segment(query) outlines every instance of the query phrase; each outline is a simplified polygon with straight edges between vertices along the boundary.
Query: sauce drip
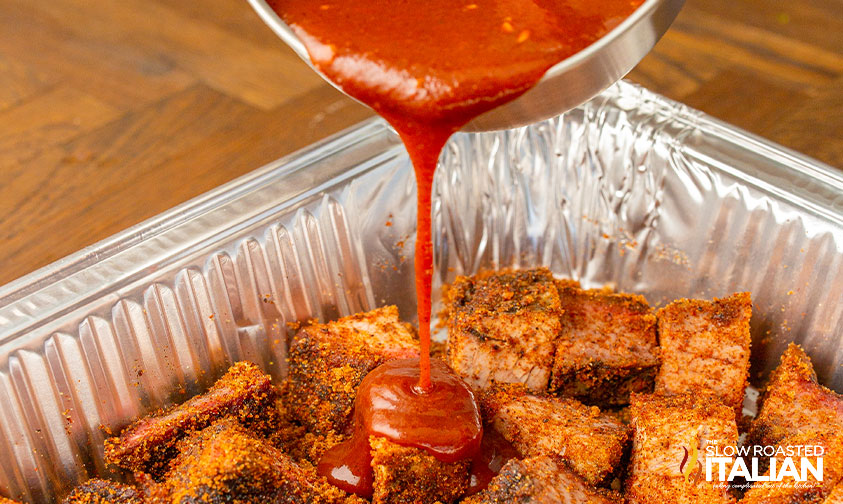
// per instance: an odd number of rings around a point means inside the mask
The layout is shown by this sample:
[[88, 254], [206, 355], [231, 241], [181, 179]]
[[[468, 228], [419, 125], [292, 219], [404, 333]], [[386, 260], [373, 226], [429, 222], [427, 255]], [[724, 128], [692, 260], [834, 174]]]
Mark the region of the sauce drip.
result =
[[317, 471], [338, 488], [367, 498], [373, 495], [373, 480], [369, 436], [381, 436], [403, 446], [411, 446], [423, 449], [442, 462], [450, 463], [470, 458], [479, 451], [483, 434], [481, 418], [474, 395], [470, 387], [441, 361], [431, 360], [431, 387], [423, 392], [418, 385], [420, 371], [419, 359], [389, 360], [366, 375], [360, 386], [355, 400], [352, 437], [327, 451], [318, 464]]
[[[474, 457], [481, 443], [482, 431], [477, 405], [471, 390], [442, 363], [430, 359], [431, 282], [433, 266], [430, 213], [433, 179], [439, 155], [449, 137], [476, 116], [521, 95], [534, 85], [551, 66], [591, 44], [633, 12], [644, 0], [317, 0], [268, 0], [274, 9], [302, 40], [315, 67], [349, 95], [370, 106], [395, 128], [405, 145], [414, 167], [417, 185], [417, 233], [415, 249], [415, 274], [421, 351], [419, 360], [387, 362], [366, 375], [355, 402], [354, 429], [351, 439], [326, 452], [317, 469], [339, 488], [367, 497], [372, 495], [369, 435], [383, 436], [397, 443], [423, 448], [444, 462]], [[489, 437], [486, 455], [475, 461], [477, 489], [499, 468], [495, 440]]]
[[421, 351], [420, 388], [430, 387], [430, 298], [432, 271], [432, 250], [430, 224], [430, 205], [433, 177], [440, 152], [451, 135], [476, 116], [518, 96], [532, 87], [551, 66], [591, 44], [631, 14], [644, 0], [366, 0], [269, 0], [271, 6], [302, 40], [314, 65], [336, 85], [383, 116], [398, 131], [415, 167], [418, 200], [415, 269]]
[[465, 495], [472, 495], [485, 489], [491, 481], [500, 471], [504, 464], [512, 458], [518, 458], [519, 454], [513, 445], [507, 440], [494, 428], [487, 426], [484, 431], [480, 449], [473, 458], [470, 469], [470, 483]]

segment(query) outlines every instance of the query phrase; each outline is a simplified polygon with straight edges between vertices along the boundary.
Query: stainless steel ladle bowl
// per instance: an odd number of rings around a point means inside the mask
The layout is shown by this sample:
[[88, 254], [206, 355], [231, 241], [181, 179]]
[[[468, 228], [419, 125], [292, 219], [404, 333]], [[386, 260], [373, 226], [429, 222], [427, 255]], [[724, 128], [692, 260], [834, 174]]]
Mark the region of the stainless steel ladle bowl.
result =
[[[610, 32], [588, 47], [553, 66], [532, 89], [514, 100], [478, 116], [464, 127], [464, 131], [483, 131], [505, 129], [521, 126], [549, 118], [576, 107], [599, 93], [624, 76], [644, 57], [667, 30], [682, 7], [684, 0], [646, 0], [636, 11]], [[293, 32], [272, 9], [265, 0], [248, 0], [266, 24], [307, 63], [312, 65], [304, 45]]]

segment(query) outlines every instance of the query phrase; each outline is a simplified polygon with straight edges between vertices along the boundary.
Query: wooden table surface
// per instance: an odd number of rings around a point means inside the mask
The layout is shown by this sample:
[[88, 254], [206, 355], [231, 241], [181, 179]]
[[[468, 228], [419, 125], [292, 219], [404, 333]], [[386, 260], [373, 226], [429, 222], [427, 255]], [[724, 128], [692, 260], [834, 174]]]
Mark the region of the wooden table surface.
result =
[[[243, 0], [49, 0], [0, 0], [0, 284], [5, 283], [365, 118], [372, 114], [320, 80], [273, 35]], [[843, 0], [688, 0], [683, 12], [657, 47], [628, 77], [655, 91], [833, 165], [843, 167]]]

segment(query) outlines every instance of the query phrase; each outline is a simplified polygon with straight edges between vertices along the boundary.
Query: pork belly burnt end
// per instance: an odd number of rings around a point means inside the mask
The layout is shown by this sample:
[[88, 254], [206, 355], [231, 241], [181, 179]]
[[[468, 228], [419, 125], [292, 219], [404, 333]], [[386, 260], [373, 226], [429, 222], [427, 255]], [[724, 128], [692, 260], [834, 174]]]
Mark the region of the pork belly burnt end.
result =
[[632, 394], [631, 399], [631, 418], [634, 431], [630, 470], [626, 485], [626, 496], [628, 504], [661, 504], [675, 502], [686, 504], [733, 503], [734, 499], [725, 488], [716, 488], [716, 483], [706, 482], [703, 467], [692, 468], [688, 483], [680, 469], [685, 453], [692, 454], [695, 446], [700, 461], [704, 461], [706, 447], [710, 445], [737, 446], [738, 436], [734, 409], [724, 404], [715, 396], [703, 393], [666, 396], [655, 394]]
[[[806, 480], [799, 482], [789, 475], [784, 475], [780, 481], [770, 482], [757, 481], [746, 493], [740, 503], [751, 504], [828, 504], [834, 501], [833, 491], [836, 483], [840, 482], [843, 477], [843, 432], [815, 432], [807, 431], [802, 433], [782, 439], [780, 445], [784, 447], [808, 446], [813, 447], [821, 446], [823, 450], [822, 481], [817, 480], [810, 471], [806, 471]], [[793, 456], [796, 472], [801, 473], [801, 456]], [[776, 456], [778, 471], [785, 467], [785, 456]], [[818, 456], [805, 457], [814, 468], [819, 468]]]
[[188, 433], [201, 429], [224, 417], [234, 417], [244, 425], [261, 432], [269, 432], [274, 426], [277, 415], [275, 404], [277, 393], [269, 377], [253, 364], [246, 362], [237, 362], [205, 393], [169, 409], [143, 418], [126, 428], [119, 436], [106, 440], [105, 445], [106, 460], [126, 470], [147, 472], [156, 477], [160, 476], [166, 468], [169, 461], [176, 454], [175, 447], [178, 441]]
[[550, 397], [531, 393], [522, 385], [510, 384], [496, 384], [481, 395], [481, 404], [485, 419], [524, 456], [551, 455], [558, 456], [589, 484], [598, 486], [615, 473], [622, 459], [629, 440], [629, 429], [613, 416], [603, 413], [595, 406], [587, 406], [574, 399]]
[[769, 382], [762, 396], [760, 409], [750, 428], [749, 439], [753, 444], [775, 446], [784, 438], [806, 431], [819, 432], [826, 430], [843, 432], [843, 396], [819, 384], [810, 359], [801, 347], [791, 343], [782, 356], [780, 364], [771, 375]]
[[174, 504], [209, 504], [234, 502], [242, 504], [259, 504], [279, 502], [292, 503], [349, 503], [362, 501], [346, 494], [319, 477], [311, 470], [306, 470], [266, 441], [231, 420], [224, 420], [190, 436], [179, 443], [179, 454], [173, 461], [163, 483], [154, 485], [149, 491], [155, 502]]
[[569, 282], [557, 281], [563, 311], [560, 337], [557, 341], [550, 389], [560, 394], [577, 398], [589, 404], [612, 405], [628, 404], [630, 392], [651, 392], [659, 364], [656, 331], [656, 318], [643, 296], [613, 293], [607, 290], [584, 290]]
[[601, 489], [595, 489], [589, 486], [571, 470], [551, 456], [538, 456], [521, 460], [511, 459], [492, 480], [487, 488], [477, 494], [462, 501], [466, 504], [491, 504], [514, 503], [553, 504], [620, 504], [624, 501], [617, 494]]
[[525, 270], [507, 270], [468, 277], [458, 277], [445, 293], [445, 301], [449, 332], [448, 351], [449, 363], [467, 382], [478, 388], [485, 388], [492, 381], [507, 383], [524, 383], [534, 391], [547, 390], [552, 366], [555, 344], [560, 328], [561, 305], [553, 277], [546, 268]]
[[10, 499], [0, 496], [0, 504], [19, 504], [19, 503]]
[[287, 406], [298, 420], [311, 431], [320, 434], [343, 431], [349, 423], [350, 416], [359, 385], [367, 373], [388, 359], [413, 357], [418, 355], [418, 341], [408, 325], [400, 321], [396, 306], [387, 306], [327, 323], [305, 327], [295, 336], [290, 352]]
[[[62, 502], [62, 504], [145, 504], [145, 498], [136, 488], [118, 483], [99, 479], [91, 479], [76, 487]], [[4, 501], [0, 497], [0, 504]]]
[[843, 480], [836, 485], [826, 499], [822, 504], [843, 504]]
[[469, 483], [469, 460], [452, 463], [443, 463], [422, 449], [398, 445], [382, 437], [371, 436], [370, 441], [374, 474], [374, 489], [373, 504], [432, 504], [436, 502], [451, 503], [465, 493]]
[[749, 367], [751, 301], [749, 293], [738, 293], [726, 298], [711, 301], [682, 299], [675, 301], [658, 311], [658, 329], [661, 348], [662, 365], [656, 379], [656, 392], [679, 394], [699, 389], [709, 390], [737, 412], [741, 411]]

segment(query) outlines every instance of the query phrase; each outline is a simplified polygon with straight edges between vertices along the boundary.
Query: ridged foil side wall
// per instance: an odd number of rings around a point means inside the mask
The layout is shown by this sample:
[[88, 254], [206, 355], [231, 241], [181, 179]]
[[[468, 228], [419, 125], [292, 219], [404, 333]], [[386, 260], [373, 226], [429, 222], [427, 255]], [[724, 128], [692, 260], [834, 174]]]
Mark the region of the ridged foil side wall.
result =
[[[254, 360], [277, 378], [284, 377], [289, 324], [310, 318], [329, 319], [386, 304], [396, 304], [409, 321], [415, 316], [412, 271], [415, 190], [410, 166], [393, 133], [370, 125], [293, 160], [305, 165], [292, 174], [277, 166], [252, 193], [235, 184], [226, 204], [192, 219], [133, 247], [157, 258], [135, 272], [109, 255], [96, 274], [103, 291], [45, 321], [35, 321], [0, 360], [0, 493], [35, 503], [48, 502], [91, 475], [109, 475], [102, 459], [102, 441], [138, 416], [206, 389], [234, 360]], [[614, 284], [618, 289], [644, 293], [654, 305], [682, 296], [719, 296], [738, 290], [752, 290], [755, 304], [753, 361], [755, 374], [771, 369], [788, 340], [802, 341], [815, 360], [821, 378], [843, 390], [843, 252], [842, 191], [815, 183], [828, 193], [820, 209], [796, 190], [784, 193], [770, 185], [786, 162], [750, 153], [739, 138], [718, 139], [695, 113], [624, 82], [588, 104], [558, 119], [507, 132], [456, 136], [446, 149], [435, 185], [436, 282], [440, 285], [460, 274], [493, 267], [543, 265], [592, 286]], [[0, 309], [0, 348], [11, 347], [2, 332], [5, 321], [35, 313], [66, 291], [81, 292], [92, 283], [76, 273]], [[287, 199], [280, 197], [298, 184], [308, 186]], [[770, 170], [752, 171], [767, 162]]]
[[[396, 295], [405, 312], [412, 316], [412, 264], [395, 243], [406, 241], [412, 231], [410, 211], [415, 193], [405, 160], [398, 151], [384, 163], [375, 163], [351, 182], [327, 188], [215, 245], [195, 258], [188, 256], [185, 267], [175, 263], [162, 272], [150, 271], [149, 282], [139, 281], [97, 312], [82, 314], [79, 323], [68, 322], [66, 330], [28, 337], [29, 346], [9, 352], [0, 371], [0, 459], [5, 461], [0, 468], [0, 493], [31, 502], [50, 502], [91, 475], [112, 475], [103, 462], [103, 440], [139, 416], [205, 390], [233, 361], [244, 360], [255, 362], [278, 378], [285, 376], [289, 324], [313, 318], [325, 320], [368, 310]], [[370, 215], [365, 210], [376, 208], [384, 201], [403, 218], [389, 220], [389, 208]], [[385, 275], [406, 288], [396, 289], [384, 280]]]
[[559, 275], [578, 279], [588, 286], [614, 285], [619, 290], [644, 294], [652, 304], [662, 305], [678, 297], [715, 297], [748, 290], [753, 293], [753, 381], [757, 384], [774, 366], [789, 341], [803, 343], [824, 382], [843, 391], [843, 206], [838, 195], [833, 219], [813, 213], [811, 203], [791, 194], [781, 198], [762, 183], [730, 167], [713, 163], [700, 132], [675, 117], [688, 115], [690, 111], [674, 104], [674, 114], [646, 98], [626, 104], [611, 97], [591, 102], [561, 118], [517, 130], [477, 137], [463, 134], [450, 143], [442, 160], [433, 225], [439, 233], [438, 280], [443, 284], [462, 272], [472, 273], [484, 268], [546, 266]]

